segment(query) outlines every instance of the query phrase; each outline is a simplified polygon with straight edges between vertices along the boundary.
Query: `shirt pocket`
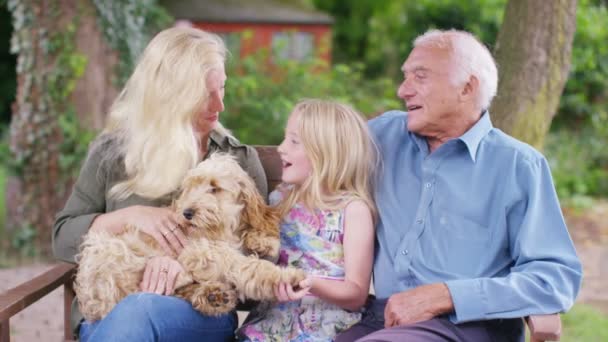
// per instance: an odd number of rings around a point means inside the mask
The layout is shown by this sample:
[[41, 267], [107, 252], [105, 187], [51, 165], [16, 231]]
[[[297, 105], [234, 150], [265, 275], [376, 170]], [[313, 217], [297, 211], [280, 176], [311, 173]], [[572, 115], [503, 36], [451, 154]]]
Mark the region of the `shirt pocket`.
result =
[[443, 210], [440, 215], [438, 222], [442, 232], [454, 238], [461, 239], [465, 239], [472, 242], [482, 243], [487, 242], [490, 238], [491, 233], [489, 228], [471, 219], [459, 214], [449, 211]]
[[488, 228], [475, 221], [461, 215], [452, 212], [442, 211], [438, 219], [439, 228], [435, 237], [434, 245], [437, 249], [436, 255], [430, 256], [432, 263], [437, 266], [439, 270], [446, 271], [457, 277], [476, 277], [480, 275], [484, 264], [483, 260], [486, 258], [491, 240], [491, 234]]

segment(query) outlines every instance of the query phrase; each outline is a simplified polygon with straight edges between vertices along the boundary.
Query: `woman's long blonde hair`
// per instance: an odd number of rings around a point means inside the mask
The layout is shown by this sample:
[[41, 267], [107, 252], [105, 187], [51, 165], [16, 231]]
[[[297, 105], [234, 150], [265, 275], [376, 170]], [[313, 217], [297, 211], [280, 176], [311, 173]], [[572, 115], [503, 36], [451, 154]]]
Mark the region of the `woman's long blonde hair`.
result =
[[312, 167], [312, 172], [308, 178], [303, 184], [285, 188], [286, 195], [280, 206], [281, 215], [285, 215], [293, 206], [296, 202], [300, 202], [310, 209], [339, 209], [349, 202], [358, 199], [363, 200], [375, 216], [375, 207], [372, 194], [373, 173], [378, 164], [378, 157], [377, 148], [369, 132], [367, 124], [360, 114], [351, 107], [338, 102], [323, 100], [309, 99], [298, 102], [290, 115], [298, 117], [298, 133]]
[[134, 194], [147, 198], [160, 198], [173, 192], [178, 188], [186, 173], [190, 169], [201, 159], [199, 143], [193, 126], [194, 118], [204, 107], [208, 98], [206, 83], [208, 73], [214, 69], [224, 70], [226, 47], [218, 36], [194, 28], [174, 27], [160, 32], [150, 42], [142, 54], [134, 71], [116, 100], [111, 107], [107, 124], [97, 143], [103, 143], [109, 140], [115, 142], [109, 145], [108, 158], [112, 161], [119, 160], [124, 163], [127, 179], [112, 186], [110, 193], [111, 197], [122, 199]]

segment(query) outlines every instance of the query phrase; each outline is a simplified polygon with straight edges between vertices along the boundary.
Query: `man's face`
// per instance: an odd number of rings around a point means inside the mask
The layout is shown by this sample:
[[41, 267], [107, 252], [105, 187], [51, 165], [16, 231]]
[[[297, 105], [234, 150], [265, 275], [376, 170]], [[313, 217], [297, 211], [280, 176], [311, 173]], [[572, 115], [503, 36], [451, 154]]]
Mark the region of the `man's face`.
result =
[[403, 65], [404, 80], [398, 88], [398, 96], [405, 101], [408, 112], [408, 130], [424, 136], [433, 137], [440, 136], [449, 130], [458, 112], [459, 98], [459, 87], [454, 86], [450, 78], [453, 66], [451, 59], [447, 51], [433, 47], [424, 46], [414, 48]]

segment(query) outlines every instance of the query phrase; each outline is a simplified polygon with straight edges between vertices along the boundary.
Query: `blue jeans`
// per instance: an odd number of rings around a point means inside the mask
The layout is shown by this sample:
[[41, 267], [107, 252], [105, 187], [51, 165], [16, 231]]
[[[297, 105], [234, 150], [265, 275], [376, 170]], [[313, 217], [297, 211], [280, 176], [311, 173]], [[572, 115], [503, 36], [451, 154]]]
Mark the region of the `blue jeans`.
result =
[[175, 297], [159, 295], [148, 293], [139, 293], [129, 295], [116, 305], [110, 313], [102, 320], [93, 322], [82, 321], [79, 332], [80, 342], [109, 341], [177, 341], [181, 342], [196, 341], [233, 341], [238, 319], [235, 312], [217, 317], [206, 316], [195, 310], [188, 301]]

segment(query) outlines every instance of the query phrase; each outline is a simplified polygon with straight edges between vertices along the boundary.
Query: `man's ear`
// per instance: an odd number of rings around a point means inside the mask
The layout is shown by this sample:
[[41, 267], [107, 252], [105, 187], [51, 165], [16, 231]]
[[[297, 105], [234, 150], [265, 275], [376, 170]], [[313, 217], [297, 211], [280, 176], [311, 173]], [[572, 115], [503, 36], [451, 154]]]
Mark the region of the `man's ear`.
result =
[[473, 75], [471, 75], [468, 80], [464, 85], [460, 93], [460, 98], [461, 102], [467, 102], [475, 100], [478, 95], [479, 89], [479, 81], [477, 77]]

